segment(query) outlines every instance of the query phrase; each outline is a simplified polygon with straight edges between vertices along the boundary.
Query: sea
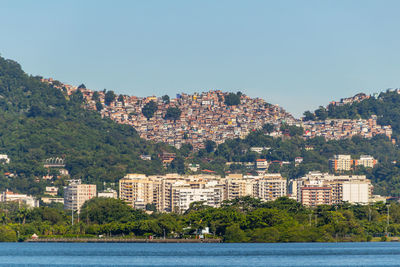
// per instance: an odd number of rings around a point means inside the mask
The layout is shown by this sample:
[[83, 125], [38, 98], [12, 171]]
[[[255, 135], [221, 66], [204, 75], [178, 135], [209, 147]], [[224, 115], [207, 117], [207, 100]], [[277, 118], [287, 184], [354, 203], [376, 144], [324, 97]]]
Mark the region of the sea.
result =
[[281, 243], [277, 244], [261, 243], [254, 243], [188, 244], [123, 243], [0, 243], [0, 266], [7, 266], [320, 266], [400, 266], [400, 243], [382, 243], [375, 242], [371, 243]]

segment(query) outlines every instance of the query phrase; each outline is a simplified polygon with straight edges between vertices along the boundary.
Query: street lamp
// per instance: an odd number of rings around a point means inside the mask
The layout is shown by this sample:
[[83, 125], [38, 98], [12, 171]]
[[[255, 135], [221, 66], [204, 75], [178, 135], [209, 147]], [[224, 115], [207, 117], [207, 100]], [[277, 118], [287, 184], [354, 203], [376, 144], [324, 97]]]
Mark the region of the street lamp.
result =
[[390, 204], [388, 204], [387, 207], [387, 220], [386, 233], [386, 237], [388, 237], [388, 229], [389, 225], [390, 211], [389, 210]]

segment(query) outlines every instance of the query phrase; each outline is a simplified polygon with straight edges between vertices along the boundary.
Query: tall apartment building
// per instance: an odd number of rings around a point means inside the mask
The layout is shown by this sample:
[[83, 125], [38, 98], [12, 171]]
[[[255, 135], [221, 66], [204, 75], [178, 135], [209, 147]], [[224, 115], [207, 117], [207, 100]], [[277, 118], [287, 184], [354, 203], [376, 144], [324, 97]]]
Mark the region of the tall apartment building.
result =
[[119, 185], [120, 198], [124, 200], [133, 207], [138, 208], [145, 208], [146, 204], [150, 204], [154, 202], [154, 193], [157, 186], [157, 182], [143, 174], [127, 174], [124, 178], [120, 180]]
[[262, 177], [256, 179], [254, 189], [253, 196], [258, 198], [264, 201], [271, 201], [275, 200], [280, 197], [287, 195], [287, 183], [286, 179], [279, 174], [267, 174]]
[[308, 206], [314, 207], [320, 205], [331, 205], [332, 203], [332, 189], [331, 187], [317, 186], [303, 186], [301, 190], [301, 196], [302, 204]]
[[81, 180], [71, 180], [68, 186], [64, 187], [64, 209], [67, 210], [72, 210], [80, 212], [81, 208], [85, 202], [86, 201], [96, 197], [96, 185], [90, 184], [81, 184]]
[[373, 188], [370, 181], [364, 176], [331, 175], [331, 174], [315, 172], [311, 172], [304, 177], [291, 181], [292, 187], [292, 197], [294, 194], [297, 198], [297, 201], [307, 206], [312, 206], [325, 204], [328, 205], [346, 202], [354, 204], [358, 203], [361, 204], [367, 204], [372, 194]]
[[240, 174], [231, 174], [226, 177], [226, 178], [221, 180], [221, 182], [224, 182], [224, 200], [229, 200], [246, 196], [252, 196], [255, 194], [253, 193], [254, 189], [255, 179], [251, 177], [245, 178]]
[[350, 155], [334, 155], [333, 157], [329, 159], [329, 168], [334, 171], [336, 172], [339, 171], [350, 171], [352, 167], [352, 163], [353, 163]]
[[189, 209], [191, 203], [201, 201], [206, 205], [214, 207], [218, 207], [222, 203], [223, 197], [223, 191], [222, 187], [217, 187], [217, 186], [205, 188], [192, 188], [189, 186], [173, 186], [171, 194], [171, 211], [176, 212], [183, 212]]
[[218, 176], [206, 175], [182, 176], [175, 174], [168, 174], [164, 176], [146, 176], [142, 174], [129, 174], [119, 181], [120, 193], [120, 198], [133, 207], [138, 208], [145, 208], [146, 204], [155, 204], [158, 211], [169, 212], [183, 212], [188, 209], [191, 203], [197, 201], [202, 201], [207, 205], [217, 207], [221, 205], [222, 201], [247, 196], [251, 196], [266, 201], [274, 200], [279, 197], [286, 195], [286, 179], [282, 178], [279, 174], [275, 174], [262, 176], [245, 176], [234, 174], [224, 178]]

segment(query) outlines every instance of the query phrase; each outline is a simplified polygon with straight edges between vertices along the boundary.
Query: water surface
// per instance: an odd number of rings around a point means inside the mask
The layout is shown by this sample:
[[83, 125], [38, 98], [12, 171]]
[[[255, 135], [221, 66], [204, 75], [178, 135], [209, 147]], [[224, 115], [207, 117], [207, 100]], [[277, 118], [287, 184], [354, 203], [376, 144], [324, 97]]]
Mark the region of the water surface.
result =
[[0, 264], [4, 266], [109, 266], [126, 266], [133, 265], [146, 266], [175, 266], [179, 265], [194, 266], [400, 266], [400, 243], [294, 243], [272, 244], [160, 244], [138, 243], [0, 243]]

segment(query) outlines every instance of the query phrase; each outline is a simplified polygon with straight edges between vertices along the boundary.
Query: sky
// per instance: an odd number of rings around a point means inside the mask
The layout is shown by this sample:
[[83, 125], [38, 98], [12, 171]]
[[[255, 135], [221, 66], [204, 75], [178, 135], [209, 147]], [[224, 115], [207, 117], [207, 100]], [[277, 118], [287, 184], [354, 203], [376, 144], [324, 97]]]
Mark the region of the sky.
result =
[[18, 61], [27, 73], [56, 79], [72, 85], [85, 84], [87, 88], [98, 90], [113, 90], [119, 94], [143, 96], [168, 94], [172, 97], [181, 92], [189, 93], [213, 90], [240, 91], [252, 97], [260, 97], [273, 104], [278, 104], [299, 118], [305, 110], [313, 110], [332, 101], [361, 92], [369, 94], [400, 86], [400, 15], [400, 1], [336, 0], [281, 1], [229, 0], [107, 1], [93, 0], [47, 1], [1, 0], [0, 11], [0, 56]]

